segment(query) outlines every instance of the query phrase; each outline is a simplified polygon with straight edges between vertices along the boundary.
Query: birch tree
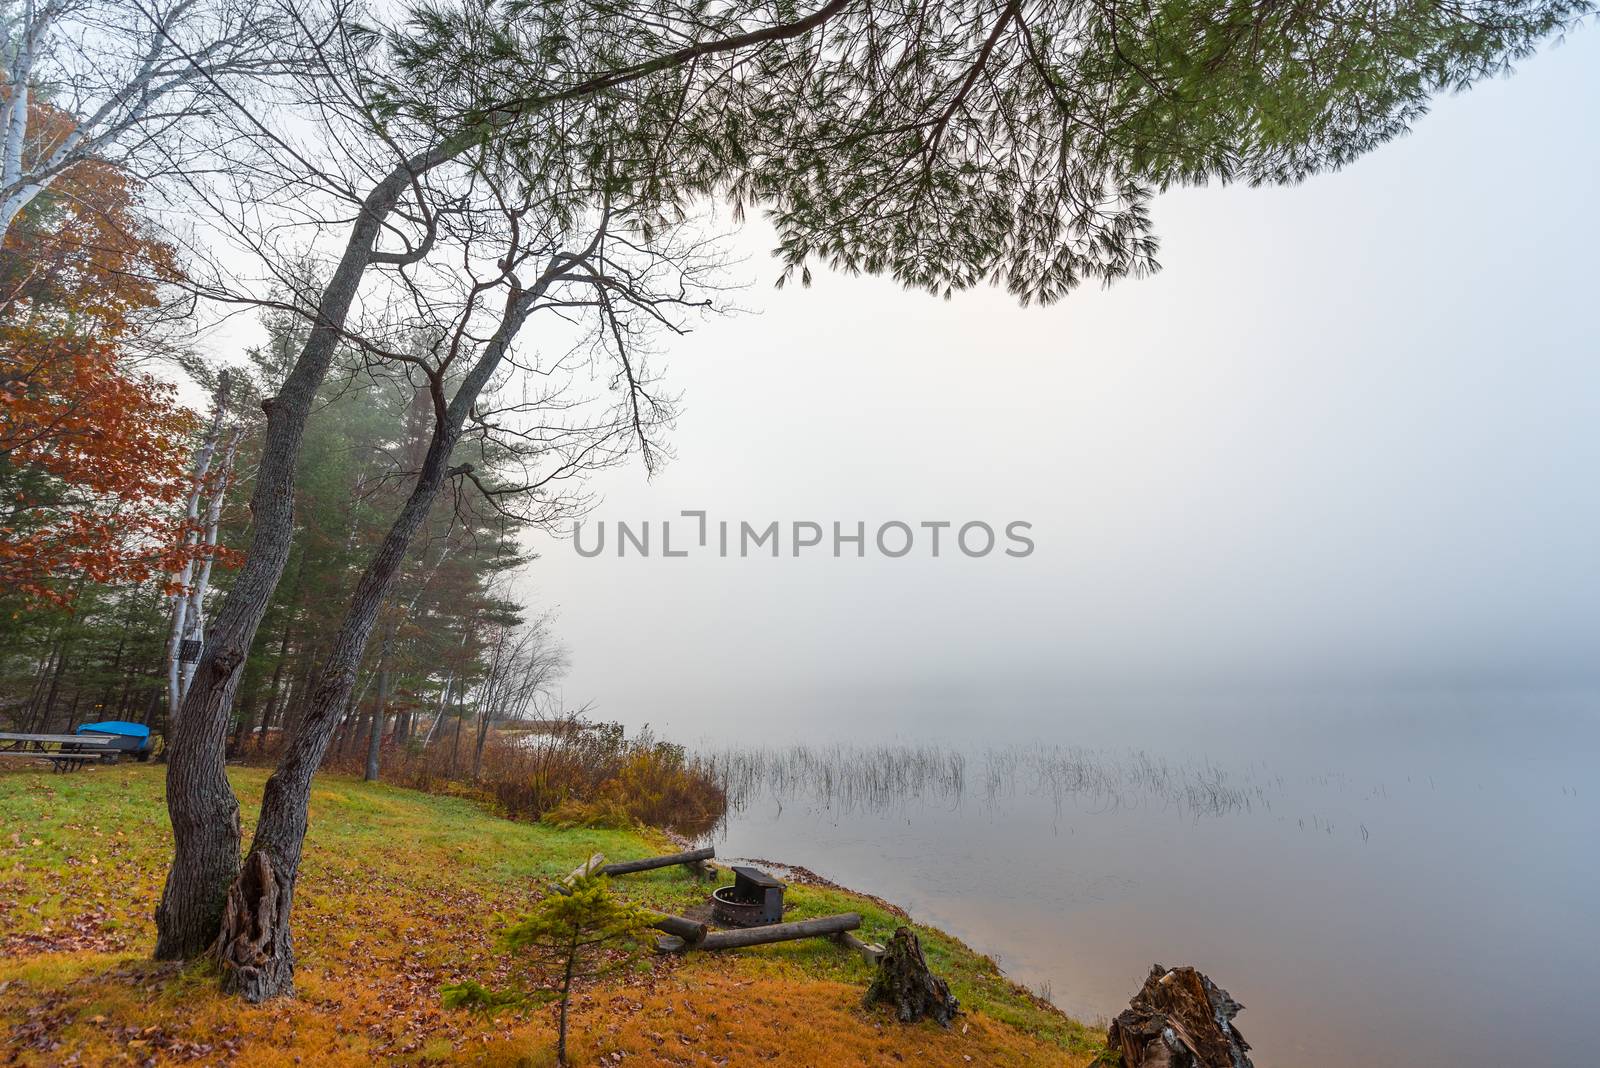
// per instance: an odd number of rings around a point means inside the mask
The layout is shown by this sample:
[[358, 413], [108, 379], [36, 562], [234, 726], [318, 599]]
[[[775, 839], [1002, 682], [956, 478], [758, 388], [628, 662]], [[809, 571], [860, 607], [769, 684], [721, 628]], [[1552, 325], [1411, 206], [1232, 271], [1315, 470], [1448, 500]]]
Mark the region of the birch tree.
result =
[[[226, 104], [226, 94], [248, 79], [280, 69], [282, 57], [272, 46], [282, 36], [273, 7], [244, 0], [6, 0], [3, 17], [3, 99], [0, 103], [0, 240], [8, 233], [18, 213], [72, 167], [88, 160], [110, 163], [144, 180], [185, 167], [198, 147], [196, 127]], [[52, 112], [70, 118], [67, 128], [47, 120]]]
[[211, 420], [195, 454], [186, 502], [180, 569], [171, 576], [171, 625], [167, 653], [168, 727], [175, 723], [182, 698], [193, 678], [204, 639], [206, 601], [218, 548], [222, 512], [233, 476], [234, 464], [245, 427], [242, 422], [230, 419], [230, 373], [224, 368], [217, 376]]

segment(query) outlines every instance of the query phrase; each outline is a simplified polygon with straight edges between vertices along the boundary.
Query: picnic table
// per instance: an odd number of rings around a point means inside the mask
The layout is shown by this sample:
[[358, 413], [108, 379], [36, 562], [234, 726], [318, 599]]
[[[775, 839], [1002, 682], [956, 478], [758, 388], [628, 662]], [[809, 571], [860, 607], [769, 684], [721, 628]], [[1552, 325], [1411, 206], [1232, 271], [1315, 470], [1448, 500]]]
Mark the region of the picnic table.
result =
[[114, 736], [102, 734], [57, 734], [0, 732], [0, 760], [33, 760], [49, 762], [55, 772], [70, 772], [92, 762], [116, 763], [121, 753]]

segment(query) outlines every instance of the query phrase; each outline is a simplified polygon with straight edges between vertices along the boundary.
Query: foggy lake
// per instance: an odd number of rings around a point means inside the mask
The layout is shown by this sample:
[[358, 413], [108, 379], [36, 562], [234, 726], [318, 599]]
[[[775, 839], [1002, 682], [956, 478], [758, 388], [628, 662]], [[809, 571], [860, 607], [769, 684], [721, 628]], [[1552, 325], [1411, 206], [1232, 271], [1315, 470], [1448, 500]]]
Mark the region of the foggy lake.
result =
[[[995, 958], [1009, 975], [1081, 1019], [1104, 1021], [1124, 1006], [1152, 964], [1195, 964], [1247, 1006], [1237, 1021], [1261, 1066], [1393, 1066], [1401, 1049], [1406, 1065], [1591, 1065], [1593, 1058], [1571, 1027], [1588, 1016], [1585, 975], [1600, 947], [1600, 813], [1592, 766], [1600, 749], [1600, 704], [1574, 695], [1434, 696], [1383, 700], [1261, 700], [1109, 710], [1078, 701], [1028, 716], [1011, 709], [987, 717], [965, 697], [935, 711], [873, 700], [871, 712], [832, 704], [812, 715], [875, 724], [882, 742], [713, 745], [733, 803], [727, 822], [709, 837], [722, 857], [765, 858], [806, 867], [853, 889], [883, 896]], [[819, 726], [816, 739], [842, 738], [841, 731]], [[912, 734], [932, 721], [942, 735]]]

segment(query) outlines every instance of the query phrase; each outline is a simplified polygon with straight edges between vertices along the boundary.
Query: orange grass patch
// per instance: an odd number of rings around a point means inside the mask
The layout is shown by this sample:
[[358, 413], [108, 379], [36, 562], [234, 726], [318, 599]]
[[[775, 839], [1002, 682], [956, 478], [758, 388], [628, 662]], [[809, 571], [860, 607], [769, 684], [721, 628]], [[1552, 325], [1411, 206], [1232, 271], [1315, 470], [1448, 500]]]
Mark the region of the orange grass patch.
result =
[[859, 1065], [971, 1066], [1056, 1066], [1078, 1068], [1090, 1062], [1088, 1054], [1072, 1054], [979, 1015], [963, 1014], [949, 1030], [930, 1023], [902, 1026], [887, 1009], [862, 1010], [859, 986], [827, 980], [777, 981], [774, 976], [747, 969], [738, 959], [699, 960], [651, 987], [646, 994], [593, 992], [585, 997], [573, 1028], [583, 1064], [745, 1065], [826, 1066]]

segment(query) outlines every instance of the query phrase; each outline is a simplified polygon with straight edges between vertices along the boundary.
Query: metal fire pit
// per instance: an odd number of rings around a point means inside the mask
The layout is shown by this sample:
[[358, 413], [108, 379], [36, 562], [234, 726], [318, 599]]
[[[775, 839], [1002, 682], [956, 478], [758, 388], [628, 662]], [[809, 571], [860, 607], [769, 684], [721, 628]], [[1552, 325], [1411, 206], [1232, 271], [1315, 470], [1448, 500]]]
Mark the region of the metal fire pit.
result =
[[712, 894], [712, 918], [718, 925], [726, 927], [754, 927], [780, 922], [783, 914], [783, 896], [785, 884], [766, 873], [752, 867], [734, 866], [735, 883], [730, 886], [719, 887]]

